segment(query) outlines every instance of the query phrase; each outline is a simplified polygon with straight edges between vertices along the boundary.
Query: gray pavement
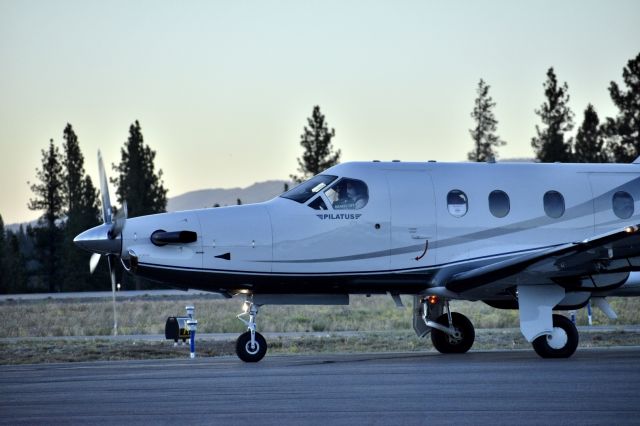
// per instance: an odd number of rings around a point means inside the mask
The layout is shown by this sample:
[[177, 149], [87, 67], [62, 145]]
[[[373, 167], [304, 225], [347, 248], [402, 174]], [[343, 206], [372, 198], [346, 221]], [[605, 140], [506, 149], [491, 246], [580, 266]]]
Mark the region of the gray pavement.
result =
[[305, 356], [268, 356], [259, 364], [246, 364], [233, 357], [187, 360], [129, 361], [17, 366], [0, 366], [0, 424], [323, 424], [403, 424], [581, 424], [640, 424], [640, 347], [629, 348], [581, 349], [570, 359], [542, 360], [529, 350], [477, 352], [454, 356], [428, 353], [366, 354], [340, 354]]

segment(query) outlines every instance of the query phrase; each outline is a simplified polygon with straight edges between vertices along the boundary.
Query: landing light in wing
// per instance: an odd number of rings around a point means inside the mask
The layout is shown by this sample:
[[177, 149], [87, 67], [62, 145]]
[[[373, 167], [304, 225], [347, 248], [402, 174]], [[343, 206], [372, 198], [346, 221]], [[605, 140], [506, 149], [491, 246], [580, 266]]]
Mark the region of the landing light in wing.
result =
[[636, 226], [629, 226], [625, 228], [625, 232], [629, 233], [633, 233], [638, 231], [638, 227]]

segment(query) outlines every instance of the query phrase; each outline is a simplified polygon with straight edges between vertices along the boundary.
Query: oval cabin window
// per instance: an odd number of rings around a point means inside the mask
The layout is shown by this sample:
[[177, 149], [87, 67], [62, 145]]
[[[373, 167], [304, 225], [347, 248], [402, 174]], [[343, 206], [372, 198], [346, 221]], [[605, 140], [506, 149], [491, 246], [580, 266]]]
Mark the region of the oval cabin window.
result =
[[564, 215], [565, 209], [565, 202], [563, 196], [559, 192], [555, 191], [549, 191], [545, 193], [543, 198], [544, 208], [546, 215], [552, 218], [559, 218]]
[[614, 213], [618, 218], [623, 219], [628, 219], [633, 215], [634, 211], [634, 202], [633, 198], [629, 193], [622, 191], [617, 191], [613, 196], [612, 201], [612, 205]]
[[468, 209], [468, 199], [465, 193], [459, 190], [453, 190], [448, 193], [447, 198], [447, 202], [448, 210], [450, 214], [456, 217], [462, 217], [467, 213]]
[[509, 213], [510, 209], [510, 201], [508, 195], [504, 191], [498, 190], [493, 190], [489, 195], [489, 208], [492, 215], [498, 218], [503, 218]]

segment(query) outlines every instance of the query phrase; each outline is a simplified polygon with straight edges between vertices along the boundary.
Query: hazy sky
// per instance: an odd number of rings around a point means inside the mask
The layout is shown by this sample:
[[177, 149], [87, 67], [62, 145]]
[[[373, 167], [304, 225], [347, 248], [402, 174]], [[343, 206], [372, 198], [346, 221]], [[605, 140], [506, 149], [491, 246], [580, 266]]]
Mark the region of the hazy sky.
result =
[[50, 137], [61, 146], [63, 129], [69, 121], [78, 135], [87, 170], [97, 185], [96, 152], [101, 149], [111, 176], [111, 163], [117, 163], [131, 123], [138, 118], [147, 144], [157, 152], [156, 166], [162, 169], [170, 197], [201, 188], [245, 186], [257, 181], [286, 178], [296, 171], [300, 135], [314, 105], [320, 105], [330, 126], [336, 129], [334, 145], [342, 150], [342, 160], [413, 160], [464, 161], [472, 145], [468, 132], [478, 79], [484, 78], [497, 105], [498, 134], [509, 143], [498, 151], [501, 158], [532, 157], [530, 142], [539, 119], [533, 112], [544, 100], [542, 87], [547, 69], [553, 65], [560, 81], [569, 83], [570, 103], [579, 125], [586, 105], [593, 102], [601, 118], [617, 114], [606, 90], [611, 80], [621, 82], [622, 67], [640, 52], [640, 1], [352, 1], [58, 1], [0, 0], [0, 212], [6, 224], [34, 219], [41, 213], [28, 211], [29, 187]]

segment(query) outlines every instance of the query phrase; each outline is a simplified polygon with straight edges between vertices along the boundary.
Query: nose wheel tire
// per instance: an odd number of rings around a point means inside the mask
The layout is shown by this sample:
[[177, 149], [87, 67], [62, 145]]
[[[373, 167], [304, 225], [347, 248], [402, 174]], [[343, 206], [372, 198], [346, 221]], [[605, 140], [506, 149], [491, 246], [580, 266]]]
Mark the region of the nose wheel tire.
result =
[[264, 357], [267, 351], [267, 343], [263, 336], [259, 333], [255, 332], [254, 344], [251, 343], [251, 333], [248, 331], [239, 336], [236, 342], [236, 355], [242, 360], [246, 362], [258, 362]]
[[[454, 335], [450, 335], [442, 331], [435, 328], [431, 329], [431, 339], [434, 346], [438, 351], [445, 354], [454, 353], [466, 353], [473, 345], [475, 337], [475, 330], [470, 320], [465, 316], [456, 312], [451, 313], [453, 325], [455, 331]], [[436, 323], [449, 327], [448, 315], [446, 313], [437, 318]]]
[[577, 329], [571, 320], [562, 315], [553, 314], [553, 329], [551, 334], [538, 337], [533, 341], [532, 345], [537, 354], [543, 358], [568, 358], [574, 353], [578, 345], [579, 337]]

